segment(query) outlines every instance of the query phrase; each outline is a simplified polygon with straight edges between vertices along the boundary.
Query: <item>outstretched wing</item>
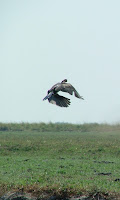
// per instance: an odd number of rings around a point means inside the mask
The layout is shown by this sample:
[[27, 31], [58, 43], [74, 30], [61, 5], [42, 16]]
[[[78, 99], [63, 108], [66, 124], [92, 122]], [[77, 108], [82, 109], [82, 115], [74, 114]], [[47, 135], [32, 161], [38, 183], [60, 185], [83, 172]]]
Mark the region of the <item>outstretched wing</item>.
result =
[[79, 94], [73, 86], [69, 83], [63, 83], [61, 84], [57, 87], [55, 89], [56, 92], [63, 91], [61, 92], [66, 92], [72, 95], [74, 91], [74, 95], [78, 98], [83, 99], [83, 97], [79, 95]]
[[63, 107], [68, 107], [70, 104], [70, 99], [67, 98], [57, 94], [54, 95], [54, 93], [48, 100], [49, 102], [58, 106]]

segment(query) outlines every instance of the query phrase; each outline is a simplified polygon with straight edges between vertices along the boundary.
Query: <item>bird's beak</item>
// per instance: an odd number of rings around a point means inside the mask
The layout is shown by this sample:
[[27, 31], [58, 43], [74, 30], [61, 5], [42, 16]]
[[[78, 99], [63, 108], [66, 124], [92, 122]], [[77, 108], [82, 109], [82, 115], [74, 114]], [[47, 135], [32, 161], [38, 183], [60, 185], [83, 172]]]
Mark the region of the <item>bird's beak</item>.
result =
[[50, 98], [52, 96], [53, 92], [50, 92], [43, 100], [43, 101]]

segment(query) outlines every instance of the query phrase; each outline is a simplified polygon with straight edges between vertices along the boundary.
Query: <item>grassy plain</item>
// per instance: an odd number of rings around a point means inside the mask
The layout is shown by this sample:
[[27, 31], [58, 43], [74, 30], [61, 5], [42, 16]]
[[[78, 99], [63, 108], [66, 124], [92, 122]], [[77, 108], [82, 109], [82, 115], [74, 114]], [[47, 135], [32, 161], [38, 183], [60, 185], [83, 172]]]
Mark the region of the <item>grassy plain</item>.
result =
[[86, 128], [83, 132], [79, 127], [75, 130], [61, 131], [39, 131], [33, 130], [11, 131], [13, 130], [0, 131], [0, 196], [6, 191], [17, 188], [22, 188], [28, 190], [39, 191], [54, 191], [58, 192], [65, 191], [69, 193], [83, 194], [96, 192], [107, 193], [111, 194], [116, 193], [120, 194], [120, 130], [119, 126], [106, 126], [101, 125], [101, 130], [100, 127], [87, 131]]

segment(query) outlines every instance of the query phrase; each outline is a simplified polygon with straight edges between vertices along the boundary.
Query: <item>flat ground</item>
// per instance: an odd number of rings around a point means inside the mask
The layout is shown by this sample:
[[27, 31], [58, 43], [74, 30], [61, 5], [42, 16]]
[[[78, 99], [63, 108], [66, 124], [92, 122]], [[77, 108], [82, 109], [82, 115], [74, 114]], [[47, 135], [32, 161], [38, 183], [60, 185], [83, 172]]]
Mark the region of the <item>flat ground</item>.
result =
[[32, 191], [37, 194], [42, 192], [42, 191], [58, 193], [65, 192], [69, 194], [89, 194], [99, 192], [103, 194], [107, 194], [111, 195], [115, 194], [120, 195], [120, 132], [119, 128], [114, 130], [108, 130], [83, 132], [79, 131], [42, 132], [36, 131], [1, 131], [0, 134], [0, 195], [8, 191], [13, 190], [21, 189], [29, 192]]

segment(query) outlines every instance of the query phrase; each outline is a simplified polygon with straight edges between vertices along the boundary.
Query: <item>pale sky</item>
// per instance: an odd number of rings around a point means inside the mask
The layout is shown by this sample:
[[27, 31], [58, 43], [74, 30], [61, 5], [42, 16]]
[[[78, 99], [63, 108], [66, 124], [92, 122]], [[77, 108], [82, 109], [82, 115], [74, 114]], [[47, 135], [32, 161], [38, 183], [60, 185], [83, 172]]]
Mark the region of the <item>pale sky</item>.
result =
[[[43, 0], [0, 0], [0, 90], [0, 122], [59, 122], [82, 123], [96, 122], [101, 123], [111, 123], [120, 122], [120, 1], [118, 0], [68, 0]], [[42, 100], [46, 96], [47, 92], [55, 83], [60, 82], [66, 78], [71, 83], [85, 100], [80, 100], [68, 94], [62, 94], [71, 99], [71, 104], [69, 108], [61, 108]]]

